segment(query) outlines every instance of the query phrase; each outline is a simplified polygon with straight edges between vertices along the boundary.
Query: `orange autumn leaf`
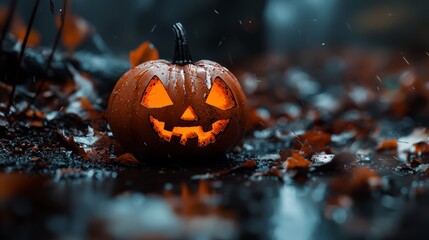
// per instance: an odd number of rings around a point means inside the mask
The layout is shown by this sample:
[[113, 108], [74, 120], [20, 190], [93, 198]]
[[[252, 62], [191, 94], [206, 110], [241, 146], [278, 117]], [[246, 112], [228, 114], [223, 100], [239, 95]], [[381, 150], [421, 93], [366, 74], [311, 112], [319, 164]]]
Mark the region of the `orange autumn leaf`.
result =
[[157, 60], [159, 57], [158, 51], [154, 46], [153, 44], [148, 41], [146, 41], [141, 44], [134, 50], [130, 51], [129, 58], [130, 63], [132, 67], [134, 67], [144, 62], [151, 60]]
[[[20, 41], [22, 42], [24, 39], [27, 30], [27, 26], [26, 26], [22, 17], [16, 13], [12, 19], [9, 31], [13, 35]], [[41, 41], [41, 37], [38, 31], [37, 31], [33, 28], [30, 32], [27, 42], [27, 46], [34, 47], [39, 45]], [[9, 9], [7, 7], [1, 6], [0, 7], [0, 26], [2, 30], [5, 24], [6, 24], [6, 20], [8, 13]]]
[[21, 193], [32, 194], [35, 187], [42, 185], [42, 181], [40, 178], [36, 178], [30, 175], [19, 173], [0, 173], [0, 185], [2, 186], [0, 189], [0, 201], [4, 202], [9, 199], [14, 199], [18, 195], [23, 194]]
[[308, 131], [303, 134], [296, 136], [294, 140], [292, 145], [294, 149], [299, 149], [303, 152], [304, 156], [305, 157], [309, 157], [315, 153], [324, 151], [328, 151], [328, 147], [327, 145], [331, 142], [331, 138], [330, 134], [319, 131], [311, 130], [309, 131]]
[[371, 191], [376, 190], [380, 188], [382, 184], [381, 178], [379, 174], [373, 170], [367, 167], [358, 167], [353, 169], [350, 175], [344, 176], [334, 177], [330, 182], [330, 187], [332, 191], [340, 195], [349, 195], [354, 197], [361, 198], [370, 195]]
[[389, 151], [393, 152], [397, 150], [398, 146], [397, 140], [395, 139], [386, 139], [388, 140], [384, 140], [377, 146], [376, 150], [379, 152], [384, 151]]
[[410, 152], [416, 154], [421, 155], [425, 155], [429, 154], [429, 144], [426, 142], [422, 141], [414, 144], [413, 145], [410, 150]]
[[213, 194], [211, 189], [210, 186], [207, 181], [200, 181], [198, 187], [197, 193], [196, 195], [201, 198], [203, 198], [209, 196]]
[[378, 173], [366, 167], [360, 167], [355, 169], [354, 169], [352, 173], [351, 181], [353, 188], [362, 188], [362, 186], [366, 186], [370, 188], [380, 187], [381, 183], [381, 178]]
[[135, 157], [135, 156], [130, 153], [125, 153], [113, 159], [113, 160], [123, 164], [139, 164], [139, 162]]
[[8, 13], [8, 8], [4, 6], [0, 5], [0, 25], [3, 29], [3, 27], [6, 21]]
[[255, 130], [256, 129], [264, 129], [272, 125], [273, 124], [273, 120], [272, 116], [268, 114], [266, 116], [265, 113], [269, 111], [263, 108], [251, 107], [248, 109], [248, 113], [247, 118], [248, 118], [247, 125], [247, 131]]
[[[34, 47], [39, 45], [41, 41], [41, 38], [39, 32], [33, 29], [31, 29], [27, 42], [27, 46]], [[19, 25], [21, 26], [15, 26], [11, 29], [11, 33], [20, 41], [22, 42], [24, 40], [27, 29], [28, 28], [23, 25]]]
[[[80, 45], [90, 36], [94, 33], [94, 28], [84, 19], [80, 17], [75, 15], [68, 9], [65, 16], [64, 28], [61, 36], [61, 40], [63, 44], [68, 50], [68, 51], [72, 52]], [[57, 15], [55, 20], [57, 28], [60, 28], [61, 24], [61, 14]]]
[[290, 170], [290, 169], [303, 168], [309, 168], [310, 166], [310, 162], [305, 159], [304, 158], [299, 152], [295, 151], [294, 150], [291, 154], [291, 156], [287, 158], [283, 165], [284, 168]]

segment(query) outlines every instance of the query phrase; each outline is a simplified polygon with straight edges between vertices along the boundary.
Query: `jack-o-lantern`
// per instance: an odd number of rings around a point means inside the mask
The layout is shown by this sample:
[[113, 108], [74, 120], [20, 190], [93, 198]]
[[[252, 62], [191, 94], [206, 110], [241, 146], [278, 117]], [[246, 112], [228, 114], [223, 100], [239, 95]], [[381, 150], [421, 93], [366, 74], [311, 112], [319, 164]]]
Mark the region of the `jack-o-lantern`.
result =
[[110, 97], [108, 109], [108, 120], [114, 136], [126, 150], [138, 155], [151, 155], [165, 157], [209, 156], [224, 153], [240, 142], [244, 134], [246, 125], [246, 98], [236, 78], [228, 69], [212, 61], [204, 60], [193, 63], [186, 40], [186, 34], [181, 24], [177, 23], [173, 25], [176, 45], [173, 63], [163, 60], [154, 60], [143, 63], [131, 69], [122, 76], [117, 83]]

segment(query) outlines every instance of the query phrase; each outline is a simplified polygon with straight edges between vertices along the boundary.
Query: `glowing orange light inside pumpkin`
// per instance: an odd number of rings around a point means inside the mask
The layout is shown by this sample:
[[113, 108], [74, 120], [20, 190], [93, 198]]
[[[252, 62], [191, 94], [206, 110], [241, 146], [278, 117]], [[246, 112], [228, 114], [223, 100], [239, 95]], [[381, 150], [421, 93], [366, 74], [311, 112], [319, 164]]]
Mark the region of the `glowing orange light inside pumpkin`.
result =
[[157, 76], [154, 76], [147, 86], [142, 98], [141, 103], [144, 106], [148, 108], [160, 108], [168, 106], [173, 105], [173, 103], [166, 90], [164, 86]]
[[194, 121], [198, 120], [198, 116], [196, 114], [194, 110], [191, 106], [189, 106], [182, 115], [180, 119], [182, 120], [189, 121]]
[[203, 147], [215, 142], [216, 140], [216, 136], [220, 134], [227, 126], [230, 120], [228, 119], [222, 120], [218, 120], [212, 124], [212, 129], [206, 132], [205, 132], [201, 126], [183, 127], [175, 127], [170, 131], [164, 129], [165, 125], [165, 122], [160, 121], [154, 117], [150, 115], [149, 118], [151, 124], [153, 128], [160, 138], [170, 143], [172, 136], [176, 136], [180, 137], [180, 144], [186, 145], [188, 139], [198, 138], [198, 147]]
[[232, 108], [235, 106], [235, 102], [234, 97], [231, 91], [224, 81], [223, 82], [220, 78], [216, 78], [214, 82], [210, 92], [206, 100], [206, 103], [210, 105], [218, 108], [222, 110], [227, 110]]

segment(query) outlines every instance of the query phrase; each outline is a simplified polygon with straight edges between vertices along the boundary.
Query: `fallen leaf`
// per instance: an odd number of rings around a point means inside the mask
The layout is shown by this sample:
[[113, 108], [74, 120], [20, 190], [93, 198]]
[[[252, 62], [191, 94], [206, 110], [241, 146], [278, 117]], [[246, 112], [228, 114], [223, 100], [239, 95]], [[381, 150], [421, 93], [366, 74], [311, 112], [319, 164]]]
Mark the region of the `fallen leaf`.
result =
[[68, 136], [62, 131], [58, 130], [57, 132], [62, 138], [65, 143], [69, 145], [72, 149], [76, 151], [78, 155], [82, 157], [85, 160], [106, 161], [110, 160], [109, 156], [110, 150], [111, 140], [109, 137], [107, 132], [100, 132], [95, 130], [90, 127], [88, 127], [89, 130], [87, 135], [83, 136]]
[[251, 107], [247, 113], [247, 117], [248, 121], [247, 122], [247, 131], [265, 129], [272, 125], [273, 119], [272, 121], [272, 117], [267, 109], [263, 108], [259, 108]]
[[319, 153], [321, 154], [314, 154], [311, 158], [312, 165], [320, 166], [325, 165], [329, 163], [334, 159], [335, 155], [333, 154]]
[[370, 196], [371, 192], [380, 189], [382, 185], [382, 180], [378, 173], [371, 169], [366, 167], [360, 167], [353, 169], [351, 175], [336, 177], [331, 180], [330, 185], [331, 189], [337, 194], [342, 195], [348, 195], [354, 198], [360, 198]]
[[296, 136], [293, 142], [293, 148], [296, 149], [301, 149], [306, 157], [311, 157], [312, 154], [325, 151], [326, 152], [329, 150], [327, 145], [331, 142], [331, 138], [330, 134], [319, 131], [313, 131], [315, 130], [311, 131], [308, 131], [303, 134], [299, 135]]
[[302, 155], [295, 151], [294, 151], [291, 156], [287, 158], [285, 162], [282, 164], [284, 168], [288, 170], [300, 168], [309, 168], [311, 164], [311, 163], [305, 159]]
[[409, 160], [410, 151], [412, 151], [413, 145], [416, 143], [422, 142], [426, 142], [429, 138], [429, 134], [426, 128], [419, 127], [414, 129], [413, 130], [409, 135], [399, 138], [397, 142], [398, 147], [397, 150], [399, 159], [405, 162], [405, 161]]
[[[27, 30], [27, 27], [25, 23], [24, 24], [24, 20], [16, 11], [11, 21], [10, 30], [9, 30], [11, 34], [15, 36], [18, 40], [23, 41]], [[41, 41], [41, 37], [38, 31], [33, 28], [32, 28], [29, 35], [27, 42], [27, 46], [32, 47], [38, 46], [39, 45]], [[3, 28], [8, 14], [9, 9], [6, 7], [0, 6], [0, 24], [1, 28]]]
[[[74, 14], [71, 10], [71, 6], [69, 4], [67, 10], [65, 17], [63, 31], [61, 36], [61, 40], [63, 44], [69, 52], [74, 52], [76, 48], [82, 44], [87, 38], [94, 34], [95, 30], [86, 20]], [[61, 24], [61, 14], [57, 15], [55, 20], [57, 28], [60, 28]]]
[[113, 160], [123, 164], [140, 164], [140, 162], [136, 159], [134, 155], [130, 153], [125, 153], [120, 156], [113, 159]]
[[396, 152], [397, 148], [398, 148], [398, 144], [396, 139], [388, 139], [380, 142], [376, 149], [376, 151], [380, 152], [385, 151], [389, 151], [393, 153]]
[[129, 57], [129, 61], [132, 67], [139, 65], [144, 62], [152, 60], [157, 60], [159, 57], [158, 51], [154, 46], [153, 44], [148, 41], [146, 41], [141, 44], [134, 50], [130, 51]]
[[421, 141], [422, 142], [414, 143], [413, 145], [410, 149], [410, 153], [416, 154], [417, 155], [421, 155], [428, 154], [429, 152], [429, 144], [427, 142]]
[[414, 167], [422, 163], [428, 163], [429, 161], [429, 144], [425, 141], [420, 141], [422, 142], [414, 143], [410, 148], [408, 152], [407, 150], [407, 159], [413, 168]]
[[[41, 37], [38, 31], [34, 29], [31, 29], [30, 33], [27, 40], [27, 46], [31, 47], [35, 47], [39, 45], [41, 41]], [[21, 42], [24, 40], [26, 32], [27, 32], [27, 27], [24, 25], [16, 25], [18, 26], [14, 26], [11, 30], [11, 33], [18, 38]]]

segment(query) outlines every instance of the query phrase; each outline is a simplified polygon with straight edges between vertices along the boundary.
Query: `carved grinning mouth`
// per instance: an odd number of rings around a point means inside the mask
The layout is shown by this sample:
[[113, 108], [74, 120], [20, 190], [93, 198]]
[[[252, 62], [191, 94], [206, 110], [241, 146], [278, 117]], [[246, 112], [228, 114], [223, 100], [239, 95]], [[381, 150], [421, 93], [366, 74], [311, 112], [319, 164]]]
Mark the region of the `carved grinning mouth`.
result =
[[229, 123], [230, 119], [218, 120], [212, 124], [212, 129], [208, 131], [204, 131], [201, 126], [183, 127], [174, 127], [171, 131], [165, 130], [165, 122], [160, 121], [151, 115], [149, 115], [149, 119], [152, 127], [159, 137], [165, 141], [170, 142], [172, 136], [176, 136], [180, 137], [180, 144], [186, 145], [188, 139], [198, 138], [198, 147], [203, 147], [215, 142], [216, 140], [216, 136], [223, 132]]

